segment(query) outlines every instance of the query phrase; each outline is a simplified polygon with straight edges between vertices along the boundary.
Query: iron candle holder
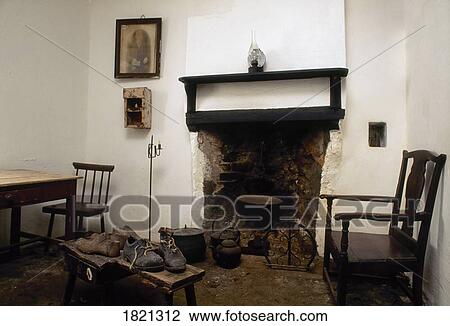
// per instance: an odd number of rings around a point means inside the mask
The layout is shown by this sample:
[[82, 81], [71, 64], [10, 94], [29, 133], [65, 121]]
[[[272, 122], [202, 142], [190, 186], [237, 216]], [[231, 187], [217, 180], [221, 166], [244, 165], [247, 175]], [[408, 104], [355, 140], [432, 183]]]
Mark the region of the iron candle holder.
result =
[[152, 177], [153, 163], [153, 159], [160, 156], [161, 154], [162, 149], [163, 149], [160, 142], [158, 142], [158, 146], [154, 144], [154, 137], [152, 134], [150, 143], [148, 146], [148, 158], [150, 159], [149, 172], [149, 209], [148, 228], [149, 236], [148, 238], [150, 242], [151, 240], [151, 225], [152, 205]]

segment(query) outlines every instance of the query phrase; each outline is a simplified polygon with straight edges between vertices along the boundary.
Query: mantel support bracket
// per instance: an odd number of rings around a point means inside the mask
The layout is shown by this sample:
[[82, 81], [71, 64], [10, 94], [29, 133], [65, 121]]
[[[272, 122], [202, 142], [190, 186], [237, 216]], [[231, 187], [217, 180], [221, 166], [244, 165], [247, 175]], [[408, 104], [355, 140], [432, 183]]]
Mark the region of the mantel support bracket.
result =
[[190, 113], [194, 113], [196, 110], [196, 104], [197, 88], [197, 84], [193, 83], [185, 83], [185, 90], [187, 98], [187, 112]]
[[341, 77], [337, 76], [331, 76], [330, 79], [330, 104], [331, 108], [336, 109], [340, 109], [342, 105], [341, 100]]

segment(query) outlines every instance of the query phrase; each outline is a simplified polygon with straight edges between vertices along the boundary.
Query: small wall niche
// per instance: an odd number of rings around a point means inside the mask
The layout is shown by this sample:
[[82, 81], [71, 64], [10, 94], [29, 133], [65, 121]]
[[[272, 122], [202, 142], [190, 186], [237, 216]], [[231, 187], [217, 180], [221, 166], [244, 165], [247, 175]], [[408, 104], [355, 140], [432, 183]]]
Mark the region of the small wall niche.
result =
[[151, 91], [145, 87], [139, 88], [128, 88], [123, 90], [124, 106], [124, 124], [125, 128], [151, 129]]
[[385, 122], [369, 122], [368, 129], [368, 141], [369, 147], [386, 147], [386, 134], [387, 130]]

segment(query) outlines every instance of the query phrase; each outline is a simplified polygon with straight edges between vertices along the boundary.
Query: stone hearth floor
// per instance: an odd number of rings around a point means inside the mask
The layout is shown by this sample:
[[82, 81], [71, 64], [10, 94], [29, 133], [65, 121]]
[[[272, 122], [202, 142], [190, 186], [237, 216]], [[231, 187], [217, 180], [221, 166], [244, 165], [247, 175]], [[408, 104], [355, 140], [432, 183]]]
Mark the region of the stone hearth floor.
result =
[[[210, 256], [205, 262], [194, 264], [206, 270], [206, 276], [196, 287], [197, 300], [199, 305], [330, 305], [332, 301], [326, 285], [322, 280], [321, 271], [321, 262], [319, 261], [314, 272], [304, 272], [267, 269], [263, 257], [243, 256], [241, 267], [231, 270], [225, 270], [215, 265]], [[63, 267], [63, 259], [60, 253], [45, 254], [42, 248], [31, 248], [25, 255], [12, 261], [0, 263], [0, 305], [60, 305], [66, 279], [66, 273]], [[349, 304], [358, 305], [401, 305], [410, 304], [408, 300], [397, 287], [377, 281], [359, 281], [350, 287]], [[163, 296], [156, 291], [141, 285], [137, 277], [130, 277], [115, 284], [113, 305], [159, 305], [164, 304]], [[77, 281], [72, 305], [98, 305], [101, 301], [102, 289], [93, 287], [81, 281]], [[180, 291], [174, 297], [174, 305], [185, 305], [184, 292]]]

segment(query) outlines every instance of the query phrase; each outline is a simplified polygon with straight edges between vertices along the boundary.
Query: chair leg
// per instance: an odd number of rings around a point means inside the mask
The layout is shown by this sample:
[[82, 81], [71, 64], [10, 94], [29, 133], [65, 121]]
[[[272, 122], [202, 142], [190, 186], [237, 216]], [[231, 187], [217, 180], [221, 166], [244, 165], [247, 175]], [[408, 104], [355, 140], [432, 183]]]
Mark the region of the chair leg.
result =
[[337, 305], [342, 306], [346, 305], [346, 295], [347, 287], [346, 280], [344, 276], [340, 276], [338, 281], [337, 288], [336, 301]]
[[47, 240], [45, 244], [45, 251], [48, 251], [49, 249], [49, 242], [52, 236], [53, 227], [54, 223], [55, 215], [56, 214], [52, 213], [51, 214], [48, 226], [47, 236]]
[[346, 259], [340, 259], [341, 261], [340, 262], [339, 273], [336, 292], [336, 301], [337, 305], [346, 305], [347, 285], [347, 263]]
[[323, 270], [323, 277], [324, 281], [326, 279], [325, 272], [325, 271], [329, 271], [330, 261], [330, 251], [329, 251], [326, 246], [324, 252]]
[[412, 289], [413, 293], [413, 300], [414, 305], [423, 305], [423, 298], [422, 291], [423, 280], [422, 276], [415, 273], [413, 275]]
[[78, 216], [78, 222], [77, 231], [81, 231], [79, 232], [83, 231], [83, 223], [84, 217], [82, 216]]
[[105, 225], [104, 214], [101, 214], [100, 221], [100, 225], [102, 234], [104, 231], [105, 233]]
[[54, 224], [55, 214], [53, 213], [51, 213], [49, 224], [48, 226], [47, 237], [50, 238], [52, 237], [53, 226]]

